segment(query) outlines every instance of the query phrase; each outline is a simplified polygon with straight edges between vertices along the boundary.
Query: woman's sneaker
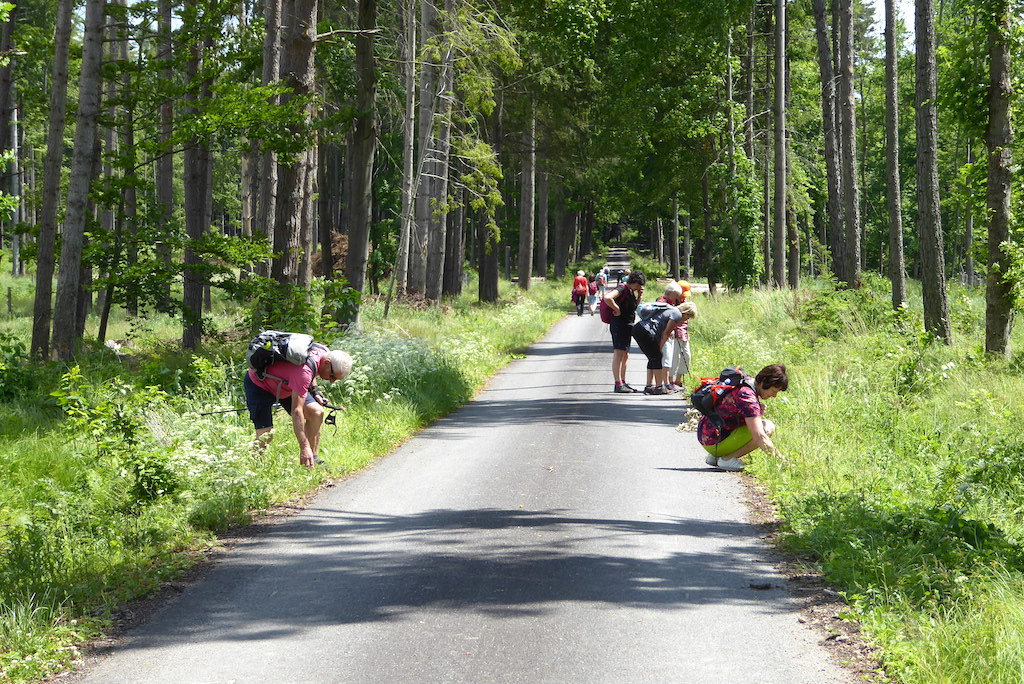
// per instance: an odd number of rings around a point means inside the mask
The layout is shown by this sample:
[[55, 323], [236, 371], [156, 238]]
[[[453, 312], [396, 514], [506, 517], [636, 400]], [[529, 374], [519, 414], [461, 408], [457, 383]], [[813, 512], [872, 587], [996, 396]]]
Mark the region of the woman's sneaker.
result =
[[614, 389], [614, 393], [632, 393], [635, 391], [627, 385], [623, 384], [621, 385], [616, 385]]
[[717, 459], [717, 466], [718, 468], [730, 471], [742, 471], [746, 464], [738, 458], [733, 459]]
[[718, 467], [718, 458], [712, 454], [708, 454], [705, 459], [706, 464], [713, 467]]

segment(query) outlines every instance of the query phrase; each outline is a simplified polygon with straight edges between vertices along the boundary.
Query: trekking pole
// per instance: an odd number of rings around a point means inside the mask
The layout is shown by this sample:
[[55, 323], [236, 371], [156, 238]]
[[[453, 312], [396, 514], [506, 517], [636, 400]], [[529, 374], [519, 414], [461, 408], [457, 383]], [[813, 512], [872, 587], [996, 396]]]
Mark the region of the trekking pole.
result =
[[205, 412], [199, 413], [200, 416], [207, 416], [217, 414], [231, 413], [235, 413], [247, 410], [247, 407], [242, 407], [240, 408], [235, 408]]

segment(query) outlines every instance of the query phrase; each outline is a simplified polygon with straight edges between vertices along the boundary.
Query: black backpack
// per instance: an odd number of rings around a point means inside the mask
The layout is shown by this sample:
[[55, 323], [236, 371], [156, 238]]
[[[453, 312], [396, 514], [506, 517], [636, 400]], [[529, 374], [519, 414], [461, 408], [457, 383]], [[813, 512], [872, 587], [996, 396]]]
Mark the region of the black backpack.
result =
[[690, 396], [691, 405], [707, 418], [716, 429], [722, 429], [724, 421], [717, 411], [717, 407], [723, 397], [739, 387], [745, 385], [756, 391], [754, 379], [737, 366], [724, 369], [717, 378], [702, 378], [700, 384]]
[[316, 378], [317, 371], [316, 363], [309, 356], [310, 351], [315, 348], [327, 349], [326, 347], [314, 342], [311, 335], [300, 333], [291, 333], [273, 330], [267, 330], [258, 334], [249, 344], [246, 355], [246, 359], [249, 366], [261, 380], [265, 379], [267, 368], [274, 363], [286, 361], [298, 366], [308, 365]]

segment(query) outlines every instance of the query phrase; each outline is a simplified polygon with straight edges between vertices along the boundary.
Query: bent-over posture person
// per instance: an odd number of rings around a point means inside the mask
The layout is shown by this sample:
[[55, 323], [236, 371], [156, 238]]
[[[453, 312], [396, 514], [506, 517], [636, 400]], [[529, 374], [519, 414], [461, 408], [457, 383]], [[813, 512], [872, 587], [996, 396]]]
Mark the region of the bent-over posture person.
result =
[[784, 364], [773, 364], [763, 368], [755, 377], [753, 389], [744, 384], [724, 395], [716, 407], [716, 412], [723, 420], [723, 427], [717, 430], [706, 415], [699, 420], [697, 432], [698, 441], [708, 453], [706, 464], [726, 470], [742, 471], [746, 464], [742, 458], [759, 448], [775, 455], [776, 449], [770, 438], [776, 428], [773, 422], [762, 418], [765, 409], [760, 400], [774, 398], [781, 391], [788, 390], [788, 375]]
[[[333, 383], [348, 376], [352, 367], [352, 359], [345, 351], [329, 350], [319, 345], [310, 347], [309, 358], [315, 362], [316, 374], [307, 363], [300, 366], [286, 361], [279, 361], [268, 365], [264, 379], [260, 379], [254, 370], [249, 369], [243, 380], [248, 410], [255, 429], [258, 448], [264, 448], [271, 441], [273, 434], [273, 404], [278, 403], [290, 414], [293, 428], [299, 447], [299, 461], [302, 466], [312, 468], [318, 460], [319, 445], [324, 412], [322, 406], [328, 402], [316, 391], [315, 382], [317, 378]], [[302, 410], [293, 410], [297, 401]]]

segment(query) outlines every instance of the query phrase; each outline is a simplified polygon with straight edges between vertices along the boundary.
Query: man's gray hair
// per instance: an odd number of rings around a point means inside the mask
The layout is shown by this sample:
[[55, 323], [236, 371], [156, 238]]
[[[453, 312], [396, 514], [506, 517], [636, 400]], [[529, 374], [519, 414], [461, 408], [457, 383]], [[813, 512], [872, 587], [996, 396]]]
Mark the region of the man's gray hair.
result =
[[350, 356], [347, 352], [340, 350], [331, 350], [325, 355], [329, 362], [334, 376], [338, 379], [343, 379], [350, 374], [352, 367], [352, 360]]

